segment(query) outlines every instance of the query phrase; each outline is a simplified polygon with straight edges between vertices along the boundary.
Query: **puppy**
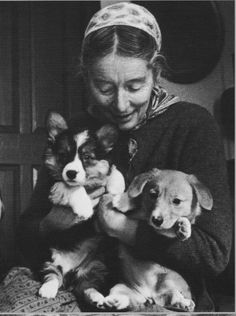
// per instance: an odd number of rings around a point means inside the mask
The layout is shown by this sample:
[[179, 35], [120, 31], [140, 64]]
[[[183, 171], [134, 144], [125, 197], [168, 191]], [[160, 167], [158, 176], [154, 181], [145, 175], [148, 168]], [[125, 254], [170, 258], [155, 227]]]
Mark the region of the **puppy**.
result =
[[42, 271], [43, 279], [43, 283], [39, 291], [39, 295], [47, 298], [51, 298], [55, 297], [59, 289], [63, 285], [74, 287], [75, 294], [83, 296], [84, 299], [91, 304], [98, 306], [103, 297], [99, 290], [104, 285], [108, 273], [102, 253], [104, 246], [104, 237], [96, 233], [92, 220], [94, 212], [94, 207], [98, 202], [98, 200], [94, 203], [87, 194], [86, 189], [90, 191], [102, 186], [105, 186], [107, 192], [113, 194], [122, 193], [125, 188], [124, 180], [122, 175], [110, 161], [109, 154], [118, 137], [117, 131], [112, 125], [105, 125], [95, 132], [86, 129], [82, 129], [78, 132], [74, 133], [68, 128], [65, 120], [60, 114], [53, 112], [49, 114], [47, 121], [47, 129], [49, 138], [49, 142], [45, 154], [44, 162], [55, 182], [51, 189], [49, 198], [53, 205], [59, 207], [63, 206], [70, 207], [77, 217], [77, 225], [68, 231], [59, 232], [51, 242], [51, 261], [46, 262]]
[[196, 219], [201, 213], [202, 209], [211, 210], [213, 206], [213, 200], [211, 194], [206, 186], [201, 183], [194, 175], [189, 175], [179, 171], [171, 170], [165, 170], [153, 169], [150, 171], [142, 174], [135, 177], [128, 189], [125, 193], [115, 196], [113, 200], [113, 206], [120, 211], [125, 213], [135, 209], [134, 213], [130, 212], [130, 216], [137, 219], [146, 220], [154, 228], [156, 232], [172, 238], [177, 237], [183, 241], [187, 239], [191, 236], [191, 224], [194, 224]]
[[85, 129], [74, 135], [71, 132], [67, 127], [66, 121], [59, 113], [51, 112], [47, 119], [47, 125], [49, 145], [45, 154], [45, 165], [49, 170], [56, 182], [51, 189], [49, 199], [55, 205], [59, 205], [70, 206], [74, 212], [81, 220], [85, 220], [91, 217], [94, 212], [94, 206], [98, 203], [98, 199], [92, 202], [85, 189], [91, 190], [97, 187], [106, 186], [107, 192], [114, 194], [122, 193], [125, 187], [124, 178], [114, 165], [111, 165], [109, 158], [109, 153], [112, 149], [114, 144], [117, 140], [118, 134], [117, 130], [111, 125], [105, 125], [94, 133]]
[[[122, 212], [126, 212], [135, 209], [129, 214], [134, 218], [147, 221], [154, 229], [157, 233], [165, 235], [171, 238], [177, 237], [184, 241], [191, 236], [191, 226], [200, 214], [202, 208], [209, 210], [213, 207], [212, 197], [208, 189], [192, 175], [188, 175], [179, 171], [153, 169], [136, 177], [128, 188], [127, 192], [113, 199], [113, 206]], [[163, 307], [176, 308], [190, 312], [194, 311], [195, 306], [190, 289], [186, 281], [176, 272], [166, 268], [156, 263], [138, 259], [132, 255], [132, 249], [122, 244], [120, 246], [120, 256], [122, 268], [122, 283], [117, 284], [110, 290], [110, 294], [104, 300], [103, 306], [119, 310], [124, 309], [135, 310], [150, 303], [157, 304]]]

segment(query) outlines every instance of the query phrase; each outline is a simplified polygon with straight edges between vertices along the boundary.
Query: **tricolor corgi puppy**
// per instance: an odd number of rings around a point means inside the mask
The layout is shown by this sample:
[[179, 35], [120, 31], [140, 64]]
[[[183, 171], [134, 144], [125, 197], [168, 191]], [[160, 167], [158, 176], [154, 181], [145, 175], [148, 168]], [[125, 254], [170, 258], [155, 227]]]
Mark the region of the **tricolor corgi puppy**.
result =
[[109, 160], [109, 153], [112, 149], [118, 137], [118, 133], [115, 127], [111, 125], [105, 125], [95, 132], [84, 129], [74, 135], [71, 132], [67, 127], [66, 121], [60, 114], [53, 112], [49, 114], [47, 121], [47, 127], [49, 138], [49, 145], [45, 154], [45, 164], [56, 181], [51, 190], [49, 198], [54, 205], [59, 205], [70, 206], [74, 212], [82, 219], [86, 220], [92, 216], [94, 212], [94, 207], [99, 200], [91, 201], [85, 189], [91, 190], [101, 186], [105, 186], [107, 192], [115, 195], [123, 192], [125, 188], [124, 177]]
[[94, 213], [94, 208], [98, 201], [92, 201], [86, 191], [105, 186], [107, 192], [114, 194], [121, 194], [125, 188], [125, 183], [122, 175], [111, 162], [109, 157], [109, 153], [112, 149], [118, 137], [118, 133], [115, 127], [111, 125], [105, 125], [94, 132], [87, 129], [82, 129], [75, 134], [69, 129], [65, 120], [59, 113], [51, 112], [47, 119], [47, 127], [49, 142], [45, 155], [45, 165], [56, 182], [52, 187], [50, 193], [49, 198], [55, 208], [56, 205], [70, 207], [76, 215], [78, 219], [76, 227], [71, 228], [76, 230], [72, 239], [69, 232], [64, 231], [60, 233], [56, 245], [52, 245], [51, 250], [51, 261], [45, 263], [43, 271], [44, 278], [44, 282], [39, 291], [39, 295], [43, 297], [51, 298], [55, 297], [60, 287], [67, 282], [73, 289], [76, 295], [83, 296], [85, 300], [91, 304], [98, 306], [104, 297], [99, 290], [104, 284], [108, 273], [103, 258], [102, 252], [104, 237], [96, 233], [95, 229], [92, 223], [92, 217]]

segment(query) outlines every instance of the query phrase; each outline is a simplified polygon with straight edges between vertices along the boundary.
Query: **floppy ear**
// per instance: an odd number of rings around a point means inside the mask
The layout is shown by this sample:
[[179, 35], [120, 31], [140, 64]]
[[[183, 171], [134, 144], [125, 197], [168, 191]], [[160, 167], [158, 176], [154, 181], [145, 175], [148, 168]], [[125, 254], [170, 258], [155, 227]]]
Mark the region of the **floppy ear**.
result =
[[55, 112], [49, 112], [46, 119], [46, 127], [48, 135], [48, 140], [53, 142], [54, 141], [56, 136], [64, 130], [65, 130], [68, 128], [67, 124], [65, 120], [59, 113]]
[[143, 189], [146, 184], [147, 183], [156, 177], [160, 172], [161, 171], [155, 168], [147, 172], [141, 174], [135, 177], [131, 183], [129, 187], [127, 192], [129, 196], [129, 197], [134, 198], [138, 196], [142, 193]]
[[110, 152], [113, 148], [115, 144], [118, 139], [118, 129], [114, 126], [110, 124], [107, 124], [103, 126], [98, 130], [97, 129], [96, 134], [98, 138], [99, 142], [103, 149], [106, 153]]
[[195, 192], [199, 203], [203, 208], [207, 210], [211, 210], [213, 206], [213, 199], [211, 194], [208, 188], [198, 180], [196, 176], [192, 175], [188, 175], [187, 179], [193, 188]]

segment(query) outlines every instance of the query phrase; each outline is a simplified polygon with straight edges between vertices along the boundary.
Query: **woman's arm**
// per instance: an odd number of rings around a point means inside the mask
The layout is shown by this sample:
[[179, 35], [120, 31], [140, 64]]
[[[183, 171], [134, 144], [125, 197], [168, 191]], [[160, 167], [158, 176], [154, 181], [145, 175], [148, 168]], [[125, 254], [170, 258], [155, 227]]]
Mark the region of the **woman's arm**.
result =
[[136, 233], [138, 226], [138, 221], [129, 218], [122, 213], [117, 211], [113, 209], [112, 202], [113, 198], [111, 194], [104, 194], [101, 199], [98, 206], [97, 216], [98, 220], [96, 222], [98, 230], [104, 231], [110, 236], [118, 239], [128, 245], [134, 246], [136, 242]]
[[[189, 174], [194, 174], [209, 188], [213, 198], [213, 211], [208, 211], [204, 210], [193, 226], [191, 239], [183, 242], [176, 239], [171, 240], [163, 236], [158, 235], [149, 227], [144, 224], [139, 225], [136, 236], [136, 248], [147, 257], [151, 258], [172, 268], [176, 268], [180, 271], [200, 271], [208, 277], [220, 273], [225, 267], [228, 261], [230, 252], [232, 236], [232, 214], [230, 204], [225, 161], [223, 152], [223, 148], [219, 134], [218, 127], [213, 119], [206, 111], [202, 111], [199, 116], [193, 116], [189, 117], [189, 129], [183, 142], [178, 164], [178, 169]], [[181, 127], [179, 131], [181, 134]]]

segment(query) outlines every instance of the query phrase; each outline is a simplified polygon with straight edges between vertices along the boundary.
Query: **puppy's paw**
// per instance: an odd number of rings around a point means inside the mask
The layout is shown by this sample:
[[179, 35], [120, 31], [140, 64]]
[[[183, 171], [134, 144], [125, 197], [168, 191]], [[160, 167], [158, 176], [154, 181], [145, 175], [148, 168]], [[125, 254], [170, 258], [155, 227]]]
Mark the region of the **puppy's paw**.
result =
[[147, 306], [151, 306], [156, 304], [155, 300], [153, 299], [155, 298], [149, 297], [148, 297], [145, 302], [144, 305]]
[[106, 297], [105, 296], [104, 305], [105, 307], [114, 310], [123, 310], [128, 308], [130, 304], [129, 298], [127, 296], [120, 294], [112, 294]]
[[95, 289], [91, 288], [84, 290], [84, 292], [85, 298], [88, 303], [94, 306], [95, 306], [100, 309], [104, 309], [104, 300], [105, 300], [104, 296]]
[[193, 300], [189, 299], [186, 301], [188, 301], [187, 304], [187, 311], [192, 312], [195, 310], [195, 304]]
[[174, 304], [172, 305], [178, 308], [187, 312], [193, 312], [195, 308], [195, 304], [192, 299], [187, 299], [183, 298], [181, 301], [177, 302]]
[[93, 216], [94, 212], [92, 208], [90, 210], [90, 208], [86, 210], [87, 209], [82, 210], [77, 208], [72, 208], [73, 212], [76, 216], [78, 219], [78, 221], [83, 221], [87, 220]]
[[183, 241], [187, 240], [191, 235], [191, 225], [190, 221], [186, 218], [184, 217], [182, 217], [178, 219], [176, 223], [176, 234], [179, 239]]
[[114, 196], [112, 201], [113, 207], [120, 211], [120, 212], [125, 213], [129, 210], [129, 207], [130, 203], [129, 198], [127, 193], [122, 193], [124, 194], [118, 194]]
[[51, 280], [43, 284], [40, 288], [38, 293], [41, 297], [50, 299], [51, 298], [55, 298], [57, 294], [59, 287], [59, 283], [57, 279], [53, 279], [55, 280]]
[[171, 305], [172, 306], [187, 312], [193, 312], [195, 308], [195, 303], [190, 299], [184, 297], [183, 294], [178, 291], [175, 291], [172, 296], [170, 301]]

